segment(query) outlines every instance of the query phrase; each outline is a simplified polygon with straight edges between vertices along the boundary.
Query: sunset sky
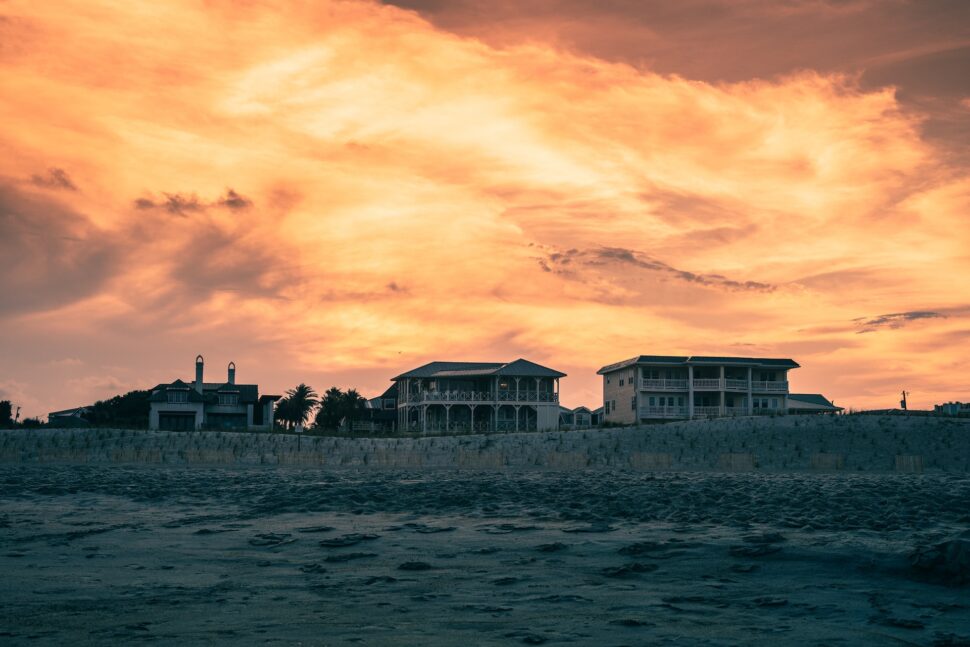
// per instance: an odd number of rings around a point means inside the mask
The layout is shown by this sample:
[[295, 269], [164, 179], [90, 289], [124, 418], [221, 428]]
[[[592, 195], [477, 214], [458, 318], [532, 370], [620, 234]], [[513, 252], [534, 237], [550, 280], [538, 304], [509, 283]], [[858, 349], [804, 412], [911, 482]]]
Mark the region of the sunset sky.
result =
[[335, 384], [375, 395], [398, 373], [431, 360], [503, 361], [521, 357], [562, 370], [564, 405], [602, 404], [599, 367], [640, 353], [792, 357], [803, 366], [791, 373], [793, 392], [822, 392], [846, 408], [892, 408], [905, 387], [915, 408], [970, 395], [970, 2], [933, 0], [444, 0], [277, 2], [213, 0], [0, 0], [0, 395], [34, 416], [192, 375], [195, 354], [204, 354], [208, 379], [222, 379], [230, 359], [238, 364], [238, 379], [275, 394], [304, 381], [321, 391]]

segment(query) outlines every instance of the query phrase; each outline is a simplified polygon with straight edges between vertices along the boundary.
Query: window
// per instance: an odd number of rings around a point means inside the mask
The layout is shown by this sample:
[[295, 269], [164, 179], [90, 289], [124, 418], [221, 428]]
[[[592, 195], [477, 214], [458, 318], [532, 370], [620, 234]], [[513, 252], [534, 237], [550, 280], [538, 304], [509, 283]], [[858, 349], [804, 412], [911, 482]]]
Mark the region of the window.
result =
[[620, 379], [619, 380], [619, 385], [620, 387], [624, 386], [624, 379], [622, 378]]
[[609, 414], [610, 410], [610, 405], [609, 401], [605, 401], [604, 404], [604, 414]]
[[615, 400], [611, 400], [611, 410], [614, 411], [616, 410], [616, 402]]
[[649, 406], [655, 406], [655, 398], [654, 396], [650, 396], [649, 399]]
[[631, 409], [635, 411], [636, 409], [636, 396], [633, 396], [631, 399]]
[[610, 376], [608, 374], [606, 377], [606, 383], [609, 384], [610, 384], [611, 380]]
[[684, 399], [682, 395], [677, 398], [677, 402], [678, 406], [683, 406], [684, 402], [683, 403]]
[[218, 399], [219, 405], [230, 406], [234, 406], [238, 404], [238, 394], [232, 393], [218, 393]]
[[167, 391], [167, 398], [169, 403], [186, 403], [187, 401], [188, 391], [183, 390], [175, 391]]

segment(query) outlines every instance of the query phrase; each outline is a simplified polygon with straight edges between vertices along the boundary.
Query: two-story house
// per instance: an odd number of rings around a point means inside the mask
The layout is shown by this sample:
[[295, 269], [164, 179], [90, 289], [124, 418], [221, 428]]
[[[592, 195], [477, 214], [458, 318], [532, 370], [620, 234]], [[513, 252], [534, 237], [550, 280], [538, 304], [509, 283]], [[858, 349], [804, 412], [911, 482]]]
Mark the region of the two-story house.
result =
[[787, 372], [800, 366], [791, 359], [727, 357], [643, 355], [602, 367], [597, 373], [603, 376], [604, 422], [631, 424], [639, 422], [746, 415], [786, 414], [789, 391]]
[[504, 363], [458, 362], [432, 362], [399, 375], [393, 379], [397, 386], [398, 430], [426, 433], [439, 432], [540, 431], [559, 429], [559, 380], [566, 374], [522, 359]]
[[227, 429], [272, 430], [274, 418], [274, 403], [282, 396], [276, 395], [259, 395], [257, 384], [237, 384], [235, 378], [236, 367], [233, 361], [229, 363], [226, 382], [207, 383], [203, 381], [204, 358], [200, 355], [196, 359], [195, 381], [189, 383], [178, 379], [168, 384], [160, 384], [153, 388], [150, 396], [149, 429], [184, 431], [202, 429]]

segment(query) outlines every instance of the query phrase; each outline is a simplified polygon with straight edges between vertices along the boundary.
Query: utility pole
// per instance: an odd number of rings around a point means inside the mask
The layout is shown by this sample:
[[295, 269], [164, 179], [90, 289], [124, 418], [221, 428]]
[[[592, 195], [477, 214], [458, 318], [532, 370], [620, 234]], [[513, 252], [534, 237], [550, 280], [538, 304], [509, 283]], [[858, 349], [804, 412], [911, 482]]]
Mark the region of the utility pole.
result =
[[907, 397], [909, 394], [909, 392], [905, 391], [902, 391], [902, 398], [900, 402], [902, 410], [907, 410]]

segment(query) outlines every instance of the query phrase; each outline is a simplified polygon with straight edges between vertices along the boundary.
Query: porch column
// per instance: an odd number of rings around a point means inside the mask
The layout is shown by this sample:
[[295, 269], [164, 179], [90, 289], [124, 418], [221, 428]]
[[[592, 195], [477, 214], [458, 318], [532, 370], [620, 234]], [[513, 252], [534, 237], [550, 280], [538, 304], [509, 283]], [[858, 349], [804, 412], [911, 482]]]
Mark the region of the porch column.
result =
[[539, 397], [540, 385], [540, 378], [537, 377], [535, 378], [536, 386], [535, 390], [536, 394], [536, 401], [539, 401], [540, 395]]
[[497, 415], [500, 405], [494, 404], [493, 403], [492, 408], [493, 417], [492, 415], [492, 430], [498, 433], [498, 419]]
[[421, 424], [422, 434], [425, 434], [427, 431], [427, 405], [422, 403], [421, 408]]
[[519, 388], [520, 378], [516, 376], [515, 381], [516, 388], [515, 391], [515, 395], [516, 393], [515, 400], [517, 402], [519, 402]]
[[445, 407], [446, 413], [446, 421], [445, 430], [446, 432], [450, 431], [450, 409], [452, 405], [446, 403]]
[[475, 431], [475, 411], [477, 405], [471, 403], [470, 408], [471, 412], [470, 425], [470, 431], [473, 432]]
[[748, 415], [753, 415], [753, 389], [752, 385], [753, 369], [749, 365], [747, 372], [747, 411]]
[[515, 414], [515, 418], [514, 431], [517, 432], [519, 431], [519, 415], [520, 405], [516, 404], [514, 407]]
[[694, 419], [694, 397], [693, 374], [693, 366], [688, 366], [688, 387], [689, 391], [688, 402], [688, 419]]
[[725, 391], [726, 387], [725, 376], [725, 368], [722, 364], [720, 367], [720, 393], [719, 416], [726, 416], [725, 403]]

